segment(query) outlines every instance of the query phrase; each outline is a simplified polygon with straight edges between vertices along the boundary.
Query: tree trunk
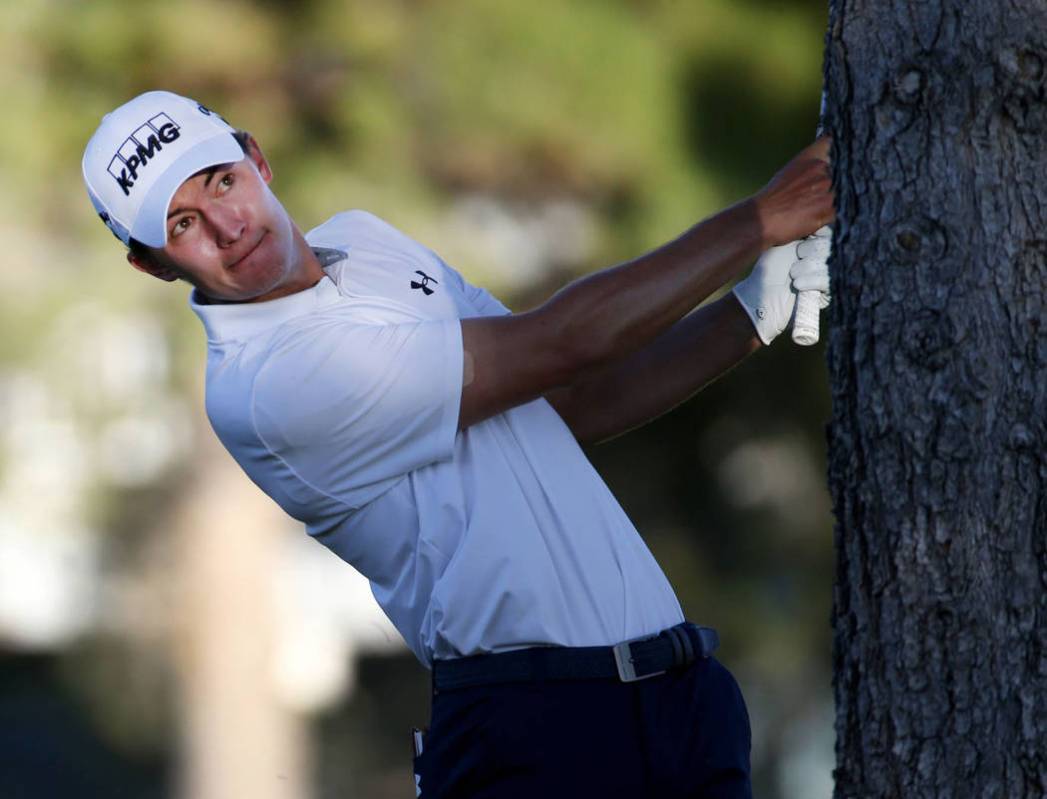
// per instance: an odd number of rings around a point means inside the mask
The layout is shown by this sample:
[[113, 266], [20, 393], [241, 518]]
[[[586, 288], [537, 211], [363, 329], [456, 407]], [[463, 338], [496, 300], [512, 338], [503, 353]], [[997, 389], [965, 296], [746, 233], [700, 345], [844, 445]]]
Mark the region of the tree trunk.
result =
[[181, 547], [175, 564], [179, 582], [180, 622], [173, 641], [182, 715], [182, 743], [174, 796], [185, 799], [299, 799], [311, 793], [305, 720], [278, 700], [273, 688], [273, 664], [276, 642], [273, 576], [279, 567], [280, 537], [286, 522], [281, 510], [249, 482], [212, 433], [201, 413], [195, 430], [196, 472], [174, 525]]
[[968, 797], [1010, 799], [1047, 796], [1047, 596], [1045, 417], [1047, 413], [1047, 338], [1041, 328], [1047, 279], [1047, 150], [1047, 4], [1042, 0], [836, 0], [830, 11], [826, 73], [838, 214], [831, 270], [834, 296], [828, 354], [833, 400], [829, 439], [829, 478], [836, 519], [837, 567], [833, 616], [837, 746], [836, 797]]

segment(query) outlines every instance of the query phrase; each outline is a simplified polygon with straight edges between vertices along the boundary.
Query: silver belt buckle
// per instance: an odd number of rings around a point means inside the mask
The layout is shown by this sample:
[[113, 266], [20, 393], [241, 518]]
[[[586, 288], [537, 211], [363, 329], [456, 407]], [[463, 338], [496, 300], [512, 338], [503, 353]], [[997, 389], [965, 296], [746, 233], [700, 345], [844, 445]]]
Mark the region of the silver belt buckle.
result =
[[612, 647], [619, 677], [622, 682], [633, 682], [667, 673], [666, 670], [649, 673], [638, 677], [631, 656], [630, 645], [637, 642], [651, 640], [658, 637], [657, 635], [647, 635], [616, 644]]

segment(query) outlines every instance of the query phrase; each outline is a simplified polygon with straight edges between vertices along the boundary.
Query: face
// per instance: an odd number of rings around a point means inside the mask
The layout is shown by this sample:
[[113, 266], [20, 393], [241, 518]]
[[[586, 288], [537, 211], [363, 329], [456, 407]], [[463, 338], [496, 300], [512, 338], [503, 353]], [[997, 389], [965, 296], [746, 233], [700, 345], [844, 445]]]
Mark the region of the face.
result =
[[176, 192], [169, 206], [167, 222], [167, 243], [162, 249], [150, 248], [150, 259], [127, 256], [134, 266], [164, 280], [185, 279], [210, 299], [229, 302], [255, 302], [269, 300], [305, 289], [317, 282], [324, 273], [285, 210], [268, 186], [273, 173], [252, 138], [247, 156], [240, 161], [205, 170], [187, 179]]

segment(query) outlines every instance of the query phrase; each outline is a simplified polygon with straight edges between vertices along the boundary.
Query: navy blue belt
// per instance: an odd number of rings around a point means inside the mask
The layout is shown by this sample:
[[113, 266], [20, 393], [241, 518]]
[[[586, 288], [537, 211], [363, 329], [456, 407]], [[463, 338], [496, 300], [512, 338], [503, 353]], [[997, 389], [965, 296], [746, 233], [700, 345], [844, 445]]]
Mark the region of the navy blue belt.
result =
[[613, 646], [573, 647], [535, 647], [500, 653], [478, 655], [433, 662], [433, 686], [436, 691], [507, 682], [574, 679], [617, 678], [624, 682], [631, 682], [662, 674], [671, 669], [684, 667], [700, 658], [707, 658], [718, 646], [719, 640], [715, 629], [684, 622], [659, 633], [626, 641]]

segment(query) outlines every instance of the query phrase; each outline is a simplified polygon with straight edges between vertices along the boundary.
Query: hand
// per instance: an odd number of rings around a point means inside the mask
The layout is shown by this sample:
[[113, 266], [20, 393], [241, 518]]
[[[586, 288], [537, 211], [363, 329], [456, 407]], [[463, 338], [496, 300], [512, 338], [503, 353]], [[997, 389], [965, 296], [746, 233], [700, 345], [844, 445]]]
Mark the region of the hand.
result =
[[832, 238], [832, 227], [826, 226], [817, 231], [814, 235], [798, 243], [796, 250], [797, 260], [789, 271], [794, 292], [811, 291], [818, 292], [819, 305], [823, 309], [831, 303], [830, 282], [827, 261], [831, 252]]
[[793, 319], [792, 341], [802, 346], [810, 346], [816, 343], [820, 336], [820, 313], [830, 302], [827, 262], [831, 252], [832, 227], [825, 226], [797, 245], [797, 260], [790, 271], [797, 297]]
[[828, 154], [831, 140], [828, 136], [823, 136], [804, 149], [785, 165], [753, 198], [762, 229], [763, 239], [768, 246], [779, 245], [801, 239], [835, 220]]
[[749, 317], [761, 341], [767, 345], [787, 327], [793, 315], [796, 298], [790, 273], [797, 260], [797, 241], [786, 245], [773, 247], [765, 251], [756, 263], [750, 274], [733, 288], [733, 293]]

